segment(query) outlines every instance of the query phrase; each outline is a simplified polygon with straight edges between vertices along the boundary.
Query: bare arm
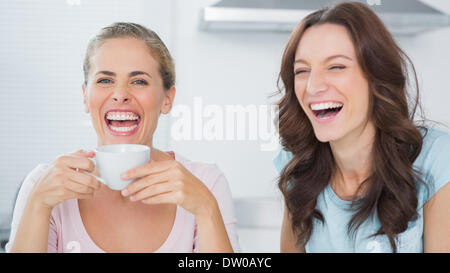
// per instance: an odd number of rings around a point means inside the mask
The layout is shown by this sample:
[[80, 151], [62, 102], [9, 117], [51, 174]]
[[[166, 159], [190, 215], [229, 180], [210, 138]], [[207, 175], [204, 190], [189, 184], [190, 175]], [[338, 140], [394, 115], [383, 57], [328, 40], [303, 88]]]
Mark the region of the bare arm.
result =
[[58, 157], [56, 161], [50, 166], [49, 170], [42, 175], [36, 183], [27, 198], [25, 206], [12, 242], [11, 252], [47, 252], [47, 248], [49, 243], [50, 219], [52, 210], [56, 205], [69, 199], [84, 199], [93, 198], [93, 192], [100, 187], [100, 183], [91, 176], [82, 172], [77, 172], [72, 168], [78, 168], [82, 170], [91, 171], [94, 169], [93, 163], [85, 157], [93, 156], [93, 153], [86, 153], [80, 150], [74, 153]]
[[286, 208], [286, 204], [284, 207], [284, 213], [282, 226], [281, 231], [280, 249], [281, 253], [305, 253], [305, 250], [304, 245], [301, 249], [297, 248], [295, 244], [296, 240], [295, 236], [292, 230], [291, 222], [287, 207]]
[[124, 174], [123, 178], [126, 179], [138, 178], [138, 180], [128, 185], [121, 193], [125, 196], [131, 196], [132, 200], [139, 201], [149, 205], [166, 203], [177, 204], [194, 215], [197, 223], [198, 243], [198, 252], [234, 252], [223, 220], [218, 201], [208, 187], [180, 163], [174, 159], [163, 161], [153, 161], [128, 171]]
[[11, 252], [17, 252], [36, 253], [47, 252], [48, 239], [49, 227], [50, 223], [51, 209], [39, 206], [30, 199], [26, 206], [16, 233], [14, 242], [12, 247]]
[[233, 249], [229, 239], [217, 202], [215, 202], [205, 214], [196, 217], [198, 231], [199, 243], [198, 248], [199, 252], [204, 253], [218, 252], [225, 253], [232, 253]]
[[305, 253], [305, 249], [303, 245], [300, 250], [295, 244], [296, 240], [294, 233], [292, 229], [291, 221], [286, 204], [284, 208], [284, 213], [282, 226], [281, 230], [280, 251], [283, 253]]
[[424, 206], [424, 252], [450, 252], [450, 183], [448, 183], [438, 191]]

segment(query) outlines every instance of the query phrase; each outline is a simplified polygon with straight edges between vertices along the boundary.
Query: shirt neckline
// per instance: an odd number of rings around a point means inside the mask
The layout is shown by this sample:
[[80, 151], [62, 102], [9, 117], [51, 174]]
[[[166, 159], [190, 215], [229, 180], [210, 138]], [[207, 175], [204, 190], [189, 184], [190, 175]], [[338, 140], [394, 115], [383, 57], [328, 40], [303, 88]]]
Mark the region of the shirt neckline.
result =
[[[176, 213], [175, 217], [170, 233], [160, 247], [153, 252], [155, 253], [168, 252], [171, 248], [180, 234], [184, 221], [184, 216], [182, 213], [181, 209], [177, 204], [176, 209]], [[81, 228], [75, 228], [76, 231], [79, 231], [80, 238], [88, 239], [85, 242], [92, 246], [98, 252], [102, 252], [106, 253], [106, 251], [99, 247], [92, 239], [88, 233], [86, 229], [82, 220], [80, 212], [78, 203], [78, 199], [72, 199], [75, 204], [75, 217], [76, 225]], [[173, 156], [176, 161], [179, 157], [172, 151], [168, 152]]]
[[331, 186], [332, 185], [328, 184], [325, 189], [325, 191], [327, 195], [336, 205], [340, 207], [349, 208], [352, 204], [354, 201], [358, 200], [358, 199], [351, 201], [341, 199], [334, 191]]

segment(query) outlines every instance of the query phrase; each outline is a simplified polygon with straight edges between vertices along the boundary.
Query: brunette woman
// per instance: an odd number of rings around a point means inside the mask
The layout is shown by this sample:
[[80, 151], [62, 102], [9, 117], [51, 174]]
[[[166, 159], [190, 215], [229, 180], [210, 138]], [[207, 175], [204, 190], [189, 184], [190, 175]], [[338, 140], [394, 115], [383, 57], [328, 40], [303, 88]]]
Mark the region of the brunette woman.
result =
[[[417, 79], [412, 64], [375, 13], [363, 3], [349, 2], [318, 10], [302, 20], [293, 32], [284, 52], [280, 75], [283, 96], [279, 103], [279, 131], [283, 150], [274, 161], [280, 172], [279, 187], [285, 197], [285, 213], [282, 227], [281, 252], [427, 252], [450, 251], [450, 135], [446, 132], [420, 126], [413, 121], [419, 103]], [[410, 71], [417, 93], [414, 99], [408, 93], [408, 71]]]

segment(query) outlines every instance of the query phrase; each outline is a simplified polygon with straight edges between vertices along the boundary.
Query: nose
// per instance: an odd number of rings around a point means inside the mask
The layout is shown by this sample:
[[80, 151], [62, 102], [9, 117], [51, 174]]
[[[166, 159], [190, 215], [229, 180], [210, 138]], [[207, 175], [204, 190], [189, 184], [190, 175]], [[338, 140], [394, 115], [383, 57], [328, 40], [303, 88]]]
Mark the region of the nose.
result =
[[131, 94], [128, 92], [127, 87], [120, 87], [118, 86], [115, 90], [112, 96], [112, 100], [116, 103], [122, 104], [123, 103], [129, 103], [131, 100]]
[[316, 95], [316, 94], [327, 90], [328, 89], [328, 85], [326, 81], [325, 76], [319, 71], [311, 71], [308, 80], [306, 90], [307, 93], [311, 95]]

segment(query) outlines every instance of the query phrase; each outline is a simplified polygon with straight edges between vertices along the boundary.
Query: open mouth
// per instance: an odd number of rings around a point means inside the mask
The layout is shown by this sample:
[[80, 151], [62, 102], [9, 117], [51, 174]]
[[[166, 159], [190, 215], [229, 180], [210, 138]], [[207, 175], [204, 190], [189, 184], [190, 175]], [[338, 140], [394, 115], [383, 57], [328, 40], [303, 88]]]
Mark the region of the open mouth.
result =
[[310, 104], [310, 107], [313, 113], [316, 117], [317, 118], [321, 120], [325, 120], [330, 119], [334, 117], [341, 111], [343, 107], [343, 103], [333, 102], [328, 102], [326, 103], [320, 103]]
[[130, 135], [137, 131], [139, 125], [142, 118], [136, 113], [131, 111], [117, 111], [111, 110], [106, 113], [104, 118], [108, 128], [110, 132], [114, 135]]

